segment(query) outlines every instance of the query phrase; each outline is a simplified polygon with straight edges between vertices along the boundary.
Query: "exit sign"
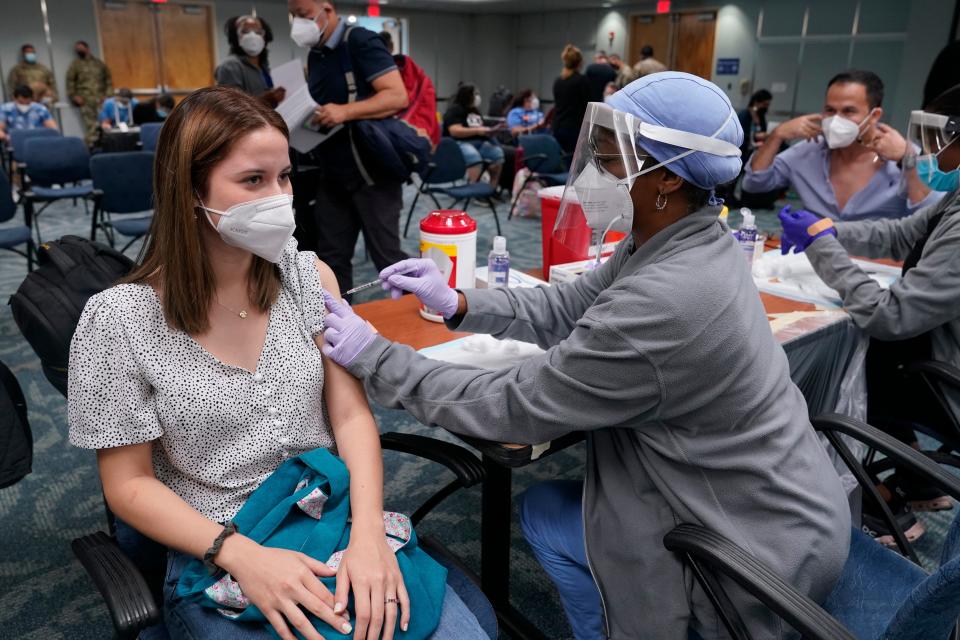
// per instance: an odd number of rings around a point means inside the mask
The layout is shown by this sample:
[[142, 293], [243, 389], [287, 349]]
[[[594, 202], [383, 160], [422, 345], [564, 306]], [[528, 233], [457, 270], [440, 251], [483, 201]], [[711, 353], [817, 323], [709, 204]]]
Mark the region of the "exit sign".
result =
[[658, 0], [656, 7], [656, 13], [661, 14], [669, 13], [671, 9], [671, 0]]

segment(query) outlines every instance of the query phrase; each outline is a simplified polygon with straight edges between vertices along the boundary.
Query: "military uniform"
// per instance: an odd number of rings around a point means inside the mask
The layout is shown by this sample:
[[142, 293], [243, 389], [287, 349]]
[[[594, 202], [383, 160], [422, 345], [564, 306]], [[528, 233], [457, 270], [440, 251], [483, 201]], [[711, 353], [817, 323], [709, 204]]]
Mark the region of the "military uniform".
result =
[[11, 69], [8, 79], [8, 92], [11, 96], [16, 87], [22, 85], [28, 85], [33, 91], [35, 100], [39, 102], [45, 102], [48, 97], [50, 102], [56, 102], [58, 98], [55, 79], [51, 70], [43, 64], [21, 61]]
[[76, 95], [83, 98], [84, 104], [79, 107], [87, 131], [86, 138], [88, 144], [95, 140], [97, 132], [99, 107], [102, 100], [113, 93], [112, 77], [109, 69], [101, 60], [89, 54], [86, 58], [78, 58], [73, 61], [67, 71], [66, 84], [68, 97], [72, 100]]

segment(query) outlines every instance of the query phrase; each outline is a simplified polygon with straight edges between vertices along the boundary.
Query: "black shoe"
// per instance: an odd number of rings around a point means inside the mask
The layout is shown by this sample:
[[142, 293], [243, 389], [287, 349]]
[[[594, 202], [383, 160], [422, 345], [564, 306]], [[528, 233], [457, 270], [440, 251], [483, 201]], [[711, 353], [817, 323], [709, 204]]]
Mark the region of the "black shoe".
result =
[[949, 496], [945, 495], [942, 490], [928, 484], [913, 473], [898, 471], [882, 481], [884, 485], [894, 494], [907, 503], [913, 512], [932, 512], [949, 510], [953, 509], [953, 503]]

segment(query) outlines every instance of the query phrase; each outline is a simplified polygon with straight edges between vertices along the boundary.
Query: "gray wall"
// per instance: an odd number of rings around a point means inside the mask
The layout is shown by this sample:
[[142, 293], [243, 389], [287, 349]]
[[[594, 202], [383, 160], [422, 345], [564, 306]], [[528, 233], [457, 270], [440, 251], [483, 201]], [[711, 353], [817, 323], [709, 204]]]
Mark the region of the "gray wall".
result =
[[[773, 109], [779, 117], [819, 109], [825, 81], [850, 63], [875, 70], [887, 84], [886, 120], [903, 129], [911, 109], [917, 107], [931, 61], [948, 40], [954, 3], [946, 0], [861, 0], [858, 36], [849, 35], [858, 0], [744, 0], [723, 4], [708, 0], [673, 0], [674, 9], [709, 8], [719, 11], [714, 57], [740, 58], [739, 75], [712, 78], [726, 91], [736, 106], [742, 106], [753, 87], [777, 85]], [[531, 86], [547, 99], [560, 66], [559, 53], [566, 43], [576, 44], [588, 57], [599, 47], [622, 55], [627, 51], [630, 14], [652, 11], [654, 2], [635, 2], [612, 8], [518, 14], [484, 14], [404, 10], [385, 5], [384, 12], [407, 21], [410, 54], [436, 82], [439, 97], [450, 96], [460, 81], [473, 81], [487, 97], [502, 83], [515, 90]], [[93, 0], [47, 0], [53, 44], [53, 60], [61, 94], [75, 39], [86, 39], [99, 54]], [[28, 41], [37, 46], [39, 58], [48, 64], [49, 56], [43, 34], [39, 0], [3, 0], [3, 18], [0, 22], [0, 61], [5, 75], [15, 61], [19, 45]], [[219, 28], [227, 16], [249, 12], [252, 5], [274, 26], [276, 41], [270, 46], [273, 65], [305, 55], [290, 42], [284, 1], [213, 0], [218, 56], [225, 56], [228, 48]], [[74, 109], [66, 107], [60, 111], [67, 133], [76, 134], [81, 129]], [[801, 36], [804, 7], [811, 7], [806, 38]], [[761, 37], [757, 39], [757, 21], [762, 9], [765, 17]], [[607, 41], [608, 31], [616, 32], [613, 47]]]

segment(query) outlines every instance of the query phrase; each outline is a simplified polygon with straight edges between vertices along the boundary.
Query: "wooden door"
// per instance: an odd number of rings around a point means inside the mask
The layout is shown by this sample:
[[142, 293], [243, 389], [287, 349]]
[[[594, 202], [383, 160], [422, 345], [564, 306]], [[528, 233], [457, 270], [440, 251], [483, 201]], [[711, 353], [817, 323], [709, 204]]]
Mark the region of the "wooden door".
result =
[[631, 20], [628, 63], [634, 66], [640, 59], [640, 52], [643, 47], [649, 45], [654, 49], [654, 58], [668, 65], [670, 56], [671, 21], [669, 14], [632, 15]]
[[212, 36], [211, 8], [206, 5], [169, 3], [157, 6], [158, 31], [160, 39], [160, 59], [163, 83], [169, 93], [180, 94], [213, 84], [214, 56]]
[[102, 44], [103, 60], [111, 70], [114, 88], [126, 87], [135, 90], [147, 90], [154, 91], [161, 83], [157, 58], [156, 33], [151, 6], [143, 3], [129, 2], [98, 3], [98, 12]]
[[675, 29], [675, 33], [672, 69], [683, 71], [708, 79], [712, 77], [712, 70], [716, 24], [716, 12], [692, 12], [678, 14]]

